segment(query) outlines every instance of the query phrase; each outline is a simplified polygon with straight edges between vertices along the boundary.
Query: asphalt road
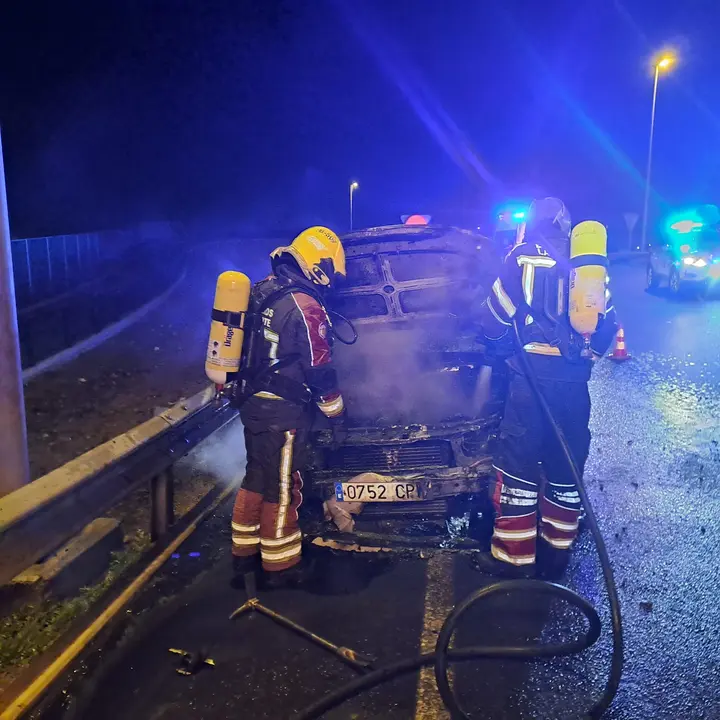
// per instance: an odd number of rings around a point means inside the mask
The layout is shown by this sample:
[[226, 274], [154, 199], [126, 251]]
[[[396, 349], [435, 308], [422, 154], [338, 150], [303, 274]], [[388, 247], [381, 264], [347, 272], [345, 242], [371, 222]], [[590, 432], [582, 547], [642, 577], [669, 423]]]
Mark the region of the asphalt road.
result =
[[[617, 720], [720, 718], [718, 586], [720, 582], [720, 445], [719, 381], [720, 301], [677, 301], [643, 292], [643, 267], [619, 265], [611, 271], [617, 306], [634, 360], [622, 365], [601, 361], [592, 380], [594, 438], [585, 478], [608, 543], [620, 591], [625, 626], [626, 666], [620, 693], [607, 717]], [[63, 717], [146, 720], [200, 718], [209, 720], [289, 718], [306, 704], [354, 677], [354, 672], [323, 651], [256, 616], [228, 622], [228, 614], [245, 599], [244, 592], [229, 587], [228, 505], [185, 545], [132, 608], [124, 636], [102, 655], [87, 679], [76, 681], [65, 697]], [[278, 592], [265, 596], [267, 603], [336, 641], [388, 662], [432, 647], [442, 618], [462, 596], [490, 580], [471, 569], [466, 555], [443, 553], [422, 557], [334, 554], [318, 553], [325, 579], [310, 591]], [[597, 646], [578, 657], [530, 665], [490, 662], [469, 663], [455, 670], [455, 684], [466, 706], [478, 712], [473, 717], [556, 720], [580, 718], [603, 687], [608, 669], [610, 640], [607, 604], [591, 538], [584, 532], [577, 545], [565, 582], [599, 607], [605, 632]], [[460, 628], [455, 645], [548, 641], [577, 634], [584, 627], [575, 612], [527, 596], [499, 599], [476, 611]], [[446, 718], [427, 674], [403, 678], [351, 701], [326, 716], [338, 720]], [[188, 679], [177, 675], [168, 647], [194, 649], [207, 646], [217, 666]]]

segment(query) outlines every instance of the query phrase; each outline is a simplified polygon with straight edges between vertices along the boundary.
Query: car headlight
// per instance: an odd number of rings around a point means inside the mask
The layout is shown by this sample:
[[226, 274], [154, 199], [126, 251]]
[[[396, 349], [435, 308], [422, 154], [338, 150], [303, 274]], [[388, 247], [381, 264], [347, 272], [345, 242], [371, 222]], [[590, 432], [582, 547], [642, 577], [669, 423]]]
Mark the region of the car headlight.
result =
[[701, 268], [707, 266], [707, 262], [704, 258], [700, 258], [696, 260], [693, 263], [695, 267]]
[[683, 263], [686, 265], [693, 265], [695, 262], [694, 258], [690, 257], [684, 257], [683, 259]]

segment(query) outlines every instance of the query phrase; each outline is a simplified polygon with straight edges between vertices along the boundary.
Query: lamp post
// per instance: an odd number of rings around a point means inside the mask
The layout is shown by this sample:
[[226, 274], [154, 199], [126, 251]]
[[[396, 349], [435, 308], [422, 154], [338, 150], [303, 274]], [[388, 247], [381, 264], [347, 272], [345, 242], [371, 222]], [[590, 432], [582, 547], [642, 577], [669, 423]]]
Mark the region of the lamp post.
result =
[[354, 192], [360, 187], [357, 181], [352, 181], [349, 187], [350, 211], [350, 230], [353, 231], [353, 198]]
[[26, 427], [21, 365], [9, 226], [2, 149], [0, 140], [0, 291], [0, 366], [2, 370], [0, 381], [0, 497], [29, 482]]
[[642, 219], [641, 242], [642, 251], [647, 249], [647, 232], [649, 200], [652, 166], [652, 159], [655, 121], [657, 94], [660, 72], [668, 70], [675, 62], [676, 58], [670, 54], [664, 54], [654, 62], [654, 78], [649, 142], [649, 144]]

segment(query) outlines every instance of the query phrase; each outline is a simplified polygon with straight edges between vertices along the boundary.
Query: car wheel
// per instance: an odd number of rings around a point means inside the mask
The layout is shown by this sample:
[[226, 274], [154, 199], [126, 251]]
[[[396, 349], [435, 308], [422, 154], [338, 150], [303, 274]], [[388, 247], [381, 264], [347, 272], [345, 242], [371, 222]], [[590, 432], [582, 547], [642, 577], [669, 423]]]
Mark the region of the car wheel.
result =
[[648, 264], [646, 272], [646, 287], [647, 291], [651, 292], [657, 290], [659, 283], [658, 277], [655, 272], [651, 264]]
[[670, 290], [673, 294], [677, 296], [681, 294], [682, 288], [682, 283], [680, 279], [680, 276], [676, 268], [673, 268], [670, 275], [669, 280], [669, 286]]

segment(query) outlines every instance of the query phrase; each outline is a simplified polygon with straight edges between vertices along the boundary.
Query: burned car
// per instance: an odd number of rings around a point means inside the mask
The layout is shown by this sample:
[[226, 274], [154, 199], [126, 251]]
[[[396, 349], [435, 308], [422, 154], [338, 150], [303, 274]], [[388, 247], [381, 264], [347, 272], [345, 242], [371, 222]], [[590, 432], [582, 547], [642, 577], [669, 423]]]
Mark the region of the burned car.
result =
[[485, 298], [501, 264], [488, 239], [458, 228], [400, 225], [363, 230], [343, 237], [347, 260], [347, 280], [332, 299], [331, 307], [354, 324], [358, 341], [349, 347], [336, 342], [334, 356], [348, 414], [349, 435], [342, 447], [332, 448], [326, 431], [316, 435], [311, 473], [314, 492], [326, 498], [365, 503], [357, 524], [387, 520], [415, 522], [432, 518], [442, 521], [459, 512], [472, 494], [480, 494], [491, 468], [488, 440], [497, 425], [504, 380], [500, 371], [493, 370], [470, 317], [471, 304]]

